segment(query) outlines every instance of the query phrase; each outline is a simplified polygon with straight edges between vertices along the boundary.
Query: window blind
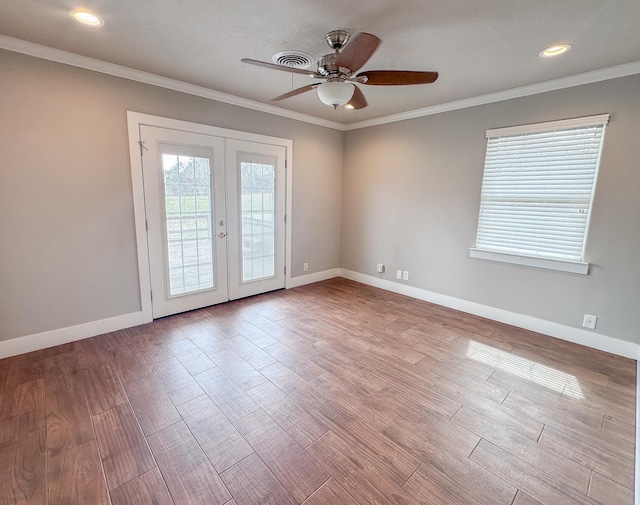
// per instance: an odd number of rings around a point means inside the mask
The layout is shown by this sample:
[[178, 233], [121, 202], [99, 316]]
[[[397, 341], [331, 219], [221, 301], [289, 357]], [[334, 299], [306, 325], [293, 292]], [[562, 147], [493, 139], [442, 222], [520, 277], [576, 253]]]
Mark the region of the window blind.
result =
[[567, 261], [582, 261], [592, 200], [598, 168], [605, 126], [608, 121], [608, 114], [562, 121], [486, 131], [488, 137], [477, 234], [476, 249], [509, 254]]

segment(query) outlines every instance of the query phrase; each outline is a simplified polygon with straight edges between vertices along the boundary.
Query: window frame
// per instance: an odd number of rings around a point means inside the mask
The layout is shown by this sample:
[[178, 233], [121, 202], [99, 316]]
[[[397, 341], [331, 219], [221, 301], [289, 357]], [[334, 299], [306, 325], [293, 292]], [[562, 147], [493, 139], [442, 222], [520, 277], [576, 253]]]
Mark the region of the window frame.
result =
[[[579, 274], [589, 274], [589, 264], [585, 259], [586, 246], [591, 218], [591, 210], [594, 199], [606, 127], [609, 121], [610, 114], [602, 114], [592, 116], [494, 129], [490, 129], [486, 131], [487, 144], [485, 150], [485, 161], [481, 191], [481, 198], [476, 229], [476, 244], [470, 248], [469, 257], [474, 258], [500, 262]], [[546, 133], [561, 130], [570, 130], [592, 126], [602, 126], [602, 132], [598, 155], [596, 159], [590, 198], [584, 231], [581, 257], [580, 261], [547, 257], [543, 255], [530, 255], [513, 252], [499, 251], [481, 247], [477, 245], [481, 220], [481, 212], [485, 186], [484, 185], [486, 173], [488, 148], [490, 139], [500, 137], [523, 136], [536, 133]]]

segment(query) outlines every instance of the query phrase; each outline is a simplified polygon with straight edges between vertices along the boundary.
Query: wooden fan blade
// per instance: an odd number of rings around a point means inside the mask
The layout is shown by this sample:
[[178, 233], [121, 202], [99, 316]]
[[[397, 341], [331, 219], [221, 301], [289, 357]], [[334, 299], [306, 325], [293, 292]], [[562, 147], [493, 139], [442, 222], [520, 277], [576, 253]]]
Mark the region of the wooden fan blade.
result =
[[[407, 71], [378, 70], [361, 72], [356, 77], [361, 84], [386, 86], [393, 85], [401, 85], [424, 84], [433, 83], [438, 77], [438, 72]], [[360, 80], [361, 77], [367, 78], [366, 79]]]
[[323, 78], [322, 75], [310, 70], [300, 69], [271, 63], [245, 58], [240, 61], [250, 64], [281, 71], [306, 75], [313, 77], [319, 78]]
[[373, 54], [379, 45], [381, 41], [378, 37], [367, 33], [360, 33], [346, 45], [346, 47], [339, 53], [335, 63], [337, 67], [345, 67], [354, 72], [361, 68], [369, 59]]
[[303, 87], [293, 90], [287, 93], [281, 95], [272, 99], [271, 101], [279, 101], [285, 99], [304, 93], [313, 89], [322, 83], [314, 83], [316, 84], [307, 85]]
[[366, 100], [362, 92], [358, 87], [354, 85], [354, 92], [352, 97], [346, 105], [349, 108], [358, 109], [362, 109], [368, 105]]

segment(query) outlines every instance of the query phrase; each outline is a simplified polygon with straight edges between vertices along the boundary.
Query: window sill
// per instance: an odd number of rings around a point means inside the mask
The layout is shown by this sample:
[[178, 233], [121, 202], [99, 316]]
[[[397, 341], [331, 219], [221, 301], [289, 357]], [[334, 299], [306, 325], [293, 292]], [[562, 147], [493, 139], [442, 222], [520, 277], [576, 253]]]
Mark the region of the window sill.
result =
[[583, 262], [566, 261], [517, 255], [514, 254], [502, 253], [471, 248], [469, 256], [475, 258], [505, 263], [514, 264], [546, 269], [586, 275], [589, 269], [589, 263]]

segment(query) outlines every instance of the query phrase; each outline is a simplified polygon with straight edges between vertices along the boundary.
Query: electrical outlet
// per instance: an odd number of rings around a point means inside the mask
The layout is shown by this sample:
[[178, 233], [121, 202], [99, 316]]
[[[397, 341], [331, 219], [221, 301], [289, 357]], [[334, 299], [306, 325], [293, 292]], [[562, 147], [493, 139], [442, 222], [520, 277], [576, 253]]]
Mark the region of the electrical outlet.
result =
[[402, 279], [402, 272], [401, 270], [397, 270], [396, 273], [396, 278], [398, 279]]
[[409, 280], [409, 272], [407, 271], [403, 271], [402, 274], [402, 279], [406, 281]]
[[303, 271], [308, 271], [309, 267], [308, 263], [306, 262], [304, 263], [303, 264]]
[[383, 273], [385, 272], [385, 268], [384, 264], [377, 264], [377, 270], [376, 268], [377, 273]]
[[586, 314], [584, 316], [583, 323], [583, 327], [590, 329], [595, 329], [596, 327], [597, 320], [597, 316]]

